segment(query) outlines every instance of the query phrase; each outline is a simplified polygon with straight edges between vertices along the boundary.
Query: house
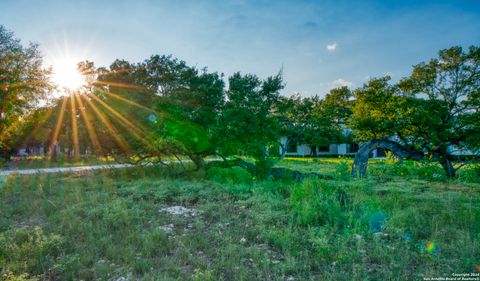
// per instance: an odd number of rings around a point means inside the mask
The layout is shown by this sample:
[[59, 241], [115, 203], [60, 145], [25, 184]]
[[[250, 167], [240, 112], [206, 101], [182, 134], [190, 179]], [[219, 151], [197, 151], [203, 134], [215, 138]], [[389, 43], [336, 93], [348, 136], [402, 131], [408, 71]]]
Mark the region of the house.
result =
[[[357, 143], [330, 144], [330, 145], [322, 147], [316, 147], [314, 152], [309, 145], [300, 143], [293, 141], [288, 141], [288, 137], [284, 136], [280, 138], [280, 142], [286, 149], [285, 156], [296, 157], [321, 156], [354, 156], [359, 148], [359, 144]], [[385, 157], [385, 151], [382, 149], [375, 149], [370, 156], [372, 158], [376, 158]], [[283, 147], [279, 146], [279, 153], [282, 154], [282, 148]]]

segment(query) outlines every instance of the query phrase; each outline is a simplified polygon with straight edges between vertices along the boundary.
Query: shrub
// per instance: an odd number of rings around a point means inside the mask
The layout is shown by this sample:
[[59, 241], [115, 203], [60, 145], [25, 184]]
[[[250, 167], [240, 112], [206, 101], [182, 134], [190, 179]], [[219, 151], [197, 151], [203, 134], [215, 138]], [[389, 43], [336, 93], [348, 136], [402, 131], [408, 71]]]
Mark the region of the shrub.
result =
[[337, 197], [337, 193], [335, 187], [325, 184], [325, 182], [317, 180], [307, 179], [301, 183], [293, 186], [290, 197], [290, 203], [294, 219], [299, 225], [319, 225], [330, 224], [332, 225], [341, 224], [343, 218], [341, 205]]
[[211, 281], [215, 280], [215, 279], [211, 271], [207, 270], [205, 270], [195, 269], [194, 273], [192, 277], [192, 280], [197, 281]]
[[40, 227], [23, 227], [12, 229], [0, 234], [0, 259], [5, 270], [10, 270], [15, 274], [28, 273], [34, 275], [42, 274], [52, 267], [56, 258], [61, 254], [63, 239], [58, 235], [53, 234], [49, 235], [45, 235]]
[[270, 174], [270, 172], [275, 163], [275, 162], [273, 159], [269, 158], [262, 158], [264, 159], [260, 159], [255, 162], [256, 176], [259, 179], [267, 179]]
[[36, 281], [39, 279], [35, 278], [30, 278], [28, 275], [28, 274], [23, 273], [19, 275], [16, 275], [12, 272], [8, 270], [3, 271], [5, 272], [1, 272], [0, 279], [0, 280], [7, 281]]
[[225, 168], [217, 167], [213, 167], [208, 170], [208, 177], [213, 180], [220, 183], [237, 184], [248, 183], [252, 183], [252, 178], [251, 174], [244, 169], [239, 167]]
[[411, 174], [419, 177], [426, 180], [442, 180], [446, 178], [445, 173], [439, 164], [435, 162], [427, 161], [421, 161], [419, 162], [413, 162], [413, 164], [411, 170]]
[[344, 159], [342, 159], [338, 165], [337, 163], [336, 169], [336, 173], [335, 171], [336, 178], [341, 179], [346, 179], [350, 178], [351, 174], [351, 168], [348, 162]]

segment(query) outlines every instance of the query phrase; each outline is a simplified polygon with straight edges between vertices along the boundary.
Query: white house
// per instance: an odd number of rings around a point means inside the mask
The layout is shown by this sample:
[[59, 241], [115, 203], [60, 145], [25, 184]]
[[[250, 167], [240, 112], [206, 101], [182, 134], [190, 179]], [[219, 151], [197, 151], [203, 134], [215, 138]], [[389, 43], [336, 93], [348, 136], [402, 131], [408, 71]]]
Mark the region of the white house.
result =
[[[327, 146], [323, 147], [316, 147], [316, 154], [309, 145], [305, 144], [298, 143], [294, 141], [288, 142], [288, 138], [284, 136], [280, 138], [280, 142], [282, 146], [286, 147], [286, 151], [285, 156], [300, 157], [315, 156], [340, 156], [338, 155], [353, 156], [357, 152], [359, 148], [359, 144], [355, 143], [331, 144]], [[376, 158], [381, 157], [385, 157], [385, 152], [380, 149], [375, 149], [369, 157]], [[283, 147], [279, 146], [279, 153], [282, 154], [282, 148]]]

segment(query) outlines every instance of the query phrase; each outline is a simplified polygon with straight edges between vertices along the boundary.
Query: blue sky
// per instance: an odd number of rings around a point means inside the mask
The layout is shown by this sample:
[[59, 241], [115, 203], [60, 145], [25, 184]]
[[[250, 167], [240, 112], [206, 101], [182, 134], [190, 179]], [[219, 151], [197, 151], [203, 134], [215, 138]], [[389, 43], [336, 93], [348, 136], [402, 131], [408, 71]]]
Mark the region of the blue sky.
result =
[[99, 66], [108, 66], [116, 57], [135, 62], [141, 61], [153, 54], [170, 54], [200, 68], [206, 66], [211, 71], [221, 72], [228, 76], [234, 72], [254, 73], [262, 77], [275, 74], [282, 68], [286, 85], [283, 95], [298, 92], [305, 96], [317, 94], [323, 95], [332, 87], [344, 84], [359, 87], [371, 77], [389, 74], [395, 81], [408, 74], [414, 64], [430, 59], [441, 49], [456, 45], [467, 46], [480, 43], [480, 1], [281, 1], [259, 0], [205, 1], [201, 0], [181, 1], [149, 1], [145, 0], [117, 1], [48, 1], [0, 0], [0, 24], [13, 31], [23, 42], [32, 41], [39, 43], [47, 63], [51, 63], [68, 48], [70, 55], [81, 60], [85, 59], [92, 60]]

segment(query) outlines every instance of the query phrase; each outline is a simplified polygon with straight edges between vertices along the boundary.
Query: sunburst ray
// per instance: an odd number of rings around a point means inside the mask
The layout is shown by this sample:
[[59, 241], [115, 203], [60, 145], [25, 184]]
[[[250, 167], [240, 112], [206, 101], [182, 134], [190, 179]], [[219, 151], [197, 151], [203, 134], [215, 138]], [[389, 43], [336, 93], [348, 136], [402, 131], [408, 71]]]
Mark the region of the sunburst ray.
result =
[[52, 154], [53, 154], [53, 148], [54, 150], [57, 143], [60, 130], [63, 123], [64, 113], [66, 107], [67, 99], [66, 97], [63, 97], [62, 105], [60, 110], [59, 115], [55, 129], [55, 130], [50, 143], [49, 150], [47, 158], [47, 163], [50, 162]]
[[129, 154], [130, 153], [130, 149], [128, 146], [127, 142], [119, 135], [117, 130], [115, 128], [103, 113], [99, 110], [95, 104], [86, 97], [82, 96], [84, 99], [89, 105], [100, 120], [106, 127], [109, 132], [120, 147], [124, 152]]
[[70, 94], [70, 100], [71, 118], [71, 122], [73, 138], [74, 154], [74, 160], [77, 161], [79, 160], [80, 151], [79, 146], [79, 141], [78, 130], [77, 121], [76, 110], [77, 110], [74, 97], [75, 93]]
[[27, 142], [42, 128], [44, 128], [42, 126], [48, 118], [52, 115], [53, 111], [53, 108], [49, 107], [46, 112], [39, 118], [38, 122], [35, 123], [35, 127], [33, 129], [23, 140], [20, 144], [19, 147], [23, 147], [26, 146]]
[[159, 113], [155, 110], [128, 99], [120, 96], [117, 94], [107, 91], [104, 90], [98, 87], [94, 87], [98, 90], [103, 94], [107, 95], [124, 102], [126, 103], [147, 111], [153, 113], [157, 114]]
[[111, 86], [120, 88], [131, 89], [146, 89], [144, 86], [134, 85], [123, 83], [113, 82], [97, 81], [94, 83], [100, 85]]
[[145, 128], [143, 128], [139, 125], [137, 126], [131, 122], [125, 117], [105, 102], [99, 98], [94, 95], [90, 96], [97, 102], [100, 104], [117, 118], [122, 122], [119, 123], [124, 124], [135, 132], [136, 134], [140, 135], [145, 136], [144, 130], [145, 132]]
[[83, 121], [84, 120], [88, 135], [95, 151], [96, 155], [101, 155], [102, 153], [102, 149], [96, 133], [89, 118], [88, 113], [85, 108], [82, 100], [79, 96], [79, 95], [75, 93], [74, 96], [78, 104]]

